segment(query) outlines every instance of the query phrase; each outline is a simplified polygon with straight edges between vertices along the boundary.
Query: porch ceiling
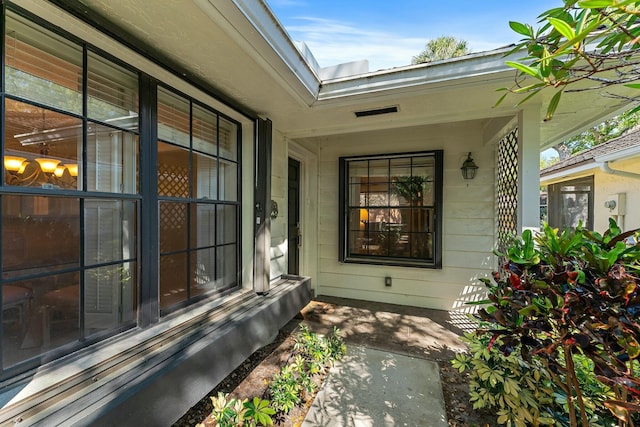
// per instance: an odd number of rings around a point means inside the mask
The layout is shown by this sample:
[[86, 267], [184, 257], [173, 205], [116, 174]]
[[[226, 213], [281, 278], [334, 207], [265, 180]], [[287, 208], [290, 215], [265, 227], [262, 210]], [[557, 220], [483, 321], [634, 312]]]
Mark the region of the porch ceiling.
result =
[[[51, 2], [89, 18], [116, 36], [135, 45], [187, 78], [201, 82], [251, 115], [271, 118], [278, 131], [292, 138], [308, 137], [419, 125], [515, 116], [522, 107], [513, 105], [521, 99], [514, 97], [497, 108], [492, 108], [499, 95], [495, 89], [513, 84], [514, 71], [504, 65], [506, 50], [487, 52], [432, 64], [402, 67], [340, 79], [320, 81], [316, 70], [309, 66], [265, 4], [255, 0], [194, 0], [188, 1], [154, 0], [152, 8], [147, 0], [51, 0]], [[542, 122], [544, 108], [553, 94], [550, 90], [537, 100], [531, 99], [524, 108], [540, 108], [541, 150], [550, 146], [626, 109], [625, 102], [592, 92], [566, 93], [552, 122]], [[353, 112], [397, 105], [399, 112], [357, 118]], [[28, 3], [38, 0], [23, 0]]]

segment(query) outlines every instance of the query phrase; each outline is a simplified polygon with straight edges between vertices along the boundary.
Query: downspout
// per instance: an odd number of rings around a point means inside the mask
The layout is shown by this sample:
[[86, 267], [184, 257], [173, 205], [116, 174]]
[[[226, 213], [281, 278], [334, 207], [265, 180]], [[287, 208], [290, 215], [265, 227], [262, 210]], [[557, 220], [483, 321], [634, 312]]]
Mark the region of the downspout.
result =
[[640, 179], [640, 173], [636, 173], [625, 171], [614, 169], [612, 169], [609, 165], [610, 161], [605, 161], [601, 163], [600, 164], [600, 169], [604, 172], [608, 174], [612, 174], [618, 176], [622, 176], [635, 179]]

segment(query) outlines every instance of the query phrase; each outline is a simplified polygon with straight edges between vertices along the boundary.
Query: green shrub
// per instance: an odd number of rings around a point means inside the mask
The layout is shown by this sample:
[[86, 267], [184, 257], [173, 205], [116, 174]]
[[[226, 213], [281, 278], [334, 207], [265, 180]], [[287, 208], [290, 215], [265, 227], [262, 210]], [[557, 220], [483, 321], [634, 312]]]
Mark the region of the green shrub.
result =
[[[551, 379], [547, 371], [540, 363], [523, 361], [515, 352], [506, 357], [493, 346], [489, 346], [490, 336], [468, 333], [461, 339], [469, 346], [469, 352], [457, 354], [451, 364], [461, 372], [469, 371], [469, 385], [470, 399], [474, 409], [486, 409], [495, 410], [498, 423], [522, 427], [528, 425], [554, 425], [554, 419], [550, 410], [555, 404], [553, 387], [550, 386]], [[493, 345], [503, 345], [497, 339]]]
[[[217, 397], [211, 397], [213, 407], [212, 416], [216, 421], [218, 427], [252, 427], [273, 425], [272, 415], [276, 413], [269, 405], [269, 401], [255, 397], [251, 400], [246, 399], [242, 401], [235, 399], [228, 400], [228, 394], [219, 392]], [[203, 422], [196, 427], [204, 427]]]
[[331, 366], [335, 360], [339, 360], [346, 353], [346, 346], [339, 330], [335, 327], [326, 337], [322, 337], [311, 331], [305, 326], [301, 325], [300, 330], [295, 339], [293, 361], [284, 366], [274, 377], [269, 385], [269, 391], [271, 398], [271, 405], [277, 411], [287, 413], [303, 401], [304, 393], [312, 393], [317, 384], [312, 380], [314, 375], [325, 372], [327, 367]]
[[[521, 238], [514, 239], [504, 255], [507, 259], [502, 271], [494, 273], [493, 281], [481, 278], [488, 288], [488, 299], [477, 303], [485, 306], [478, 311], [478, 317], [491, 324], [490, 328], [477, 331], [486, 334], [489, 349], [494, 343], [506, 357], [517, 351], [528, 364], [536, 360], [544, 366], [554, 384], [556, 400], [564, 404], [570, 426], [593, 425], [589, 417], [597, 416], [600, 408], [605, 407], [622, 423], [633, 424], [640, 409], [640, 382], [634, 372], [634, 362], [640, 355], [640, 325], [637, 321], [640, 311], [640, 236], [636, 230], [623, 233], [614, 221], [610, 219], [610, 227], [603, 235], [580, 228], [560, 232], [545, 224], [541, 233], [534, 236], [530, 230], [524, 230]], [[602, 405], [590, 405], [591, 387], [597, 393], [593, 377], [613, 391], [613, 396], [606, 394], [602, 396]]]

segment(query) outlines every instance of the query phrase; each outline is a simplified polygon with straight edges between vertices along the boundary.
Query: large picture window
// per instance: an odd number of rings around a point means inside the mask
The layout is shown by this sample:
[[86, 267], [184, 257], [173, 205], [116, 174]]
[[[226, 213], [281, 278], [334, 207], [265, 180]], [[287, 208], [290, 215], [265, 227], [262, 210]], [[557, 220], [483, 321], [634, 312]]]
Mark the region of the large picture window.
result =
[[4, 90], [0, 95], [0, 149], [2, 153], [0, 188], [0, 380], [137, 326], [145, 327], [159, 321], [160, 316], [205, 298], [220, 296], [239, 288], [240, 248], [241, 127], [238, 122], [191, 97], [181, 94], [153, 77], [67, 33], [7, 4], [1, 17]]
[[427, 152], [359, 157], [340, 157], [340, 261], [377, 264], [440, 268], [441, 264], [442, 153], [438, 150]]
[[138, 252], [139, 184], [138, 73], [92, 51], [85, 45], [71, 41], [13, 12], [6, 12], [4, 39], [4, 84], [2, 137], [3, 177], [0, 188], [1, 279], [1, 369], [5, 371], [26, 362], [30, 364], [44, 353], [64, 348], [70, 350], [136, 325], [138, 298]]

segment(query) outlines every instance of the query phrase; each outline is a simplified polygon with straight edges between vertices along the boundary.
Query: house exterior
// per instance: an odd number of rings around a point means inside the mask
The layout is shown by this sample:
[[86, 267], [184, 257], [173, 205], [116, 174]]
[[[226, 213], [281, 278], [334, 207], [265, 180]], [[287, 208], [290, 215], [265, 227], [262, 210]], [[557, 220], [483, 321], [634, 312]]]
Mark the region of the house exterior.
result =
[[614, 219], [623, 230], [632, 230], [640, 227], [640, 218], [633, 214], [640, 206], [640, 161], [640, 132], [636, 130], [574, 155], [542, 170], [540, 174], [540, 182], [547, 187], [548, 201], [548, 221], [550, 225], [561, 228], [577, 226], [580, 220], [585, 227], [602, 232], [608, 228], [610, 218]]
[[[569, 93], [550, 122], [541, 120], [551, 93], [520, 106], [506, 102], [495, 108], [496, 88], [511, 84], [514, 71], [505, 66], [507, 48], [434, 63], [368, 72], [363, 61], [320, 69], [308, 51], [295, 45], [262, 0], [148, 1], [114, 0], [104, 2], [20, 0], [2, 2], [2, 128], [4, 180], [1, 185], [2, 351], [0, 383], [0, 423], [34, 425], [169, 425], [255, 350], [265, 343], [310, 300], [312, 293], [465, 312], [465, 302], [477, 299], [483, 290], [478, 280], [496, 268], [492, 250], [513, 232], [538, 227], [539, 151], [627, 108], [621, 101], [592, 92]], [[478, 167], [475, 179], [463, 179], [460, 168], [470, 156]]]

